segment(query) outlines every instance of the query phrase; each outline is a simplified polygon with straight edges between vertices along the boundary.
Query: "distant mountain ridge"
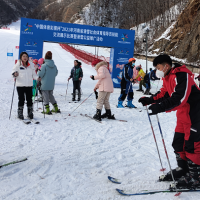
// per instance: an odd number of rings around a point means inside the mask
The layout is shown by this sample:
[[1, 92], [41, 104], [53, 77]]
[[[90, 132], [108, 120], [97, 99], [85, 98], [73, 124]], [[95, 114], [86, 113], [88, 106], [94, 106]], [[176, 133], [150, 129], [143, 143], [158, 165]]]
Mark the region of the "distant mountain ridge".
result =
[[0, 0], [0, 27], [6, 25], [10, 24], [12, 22], [17, 20], [21, 17], [25, 17], [40, 4], [43, 0], [6, 0]]

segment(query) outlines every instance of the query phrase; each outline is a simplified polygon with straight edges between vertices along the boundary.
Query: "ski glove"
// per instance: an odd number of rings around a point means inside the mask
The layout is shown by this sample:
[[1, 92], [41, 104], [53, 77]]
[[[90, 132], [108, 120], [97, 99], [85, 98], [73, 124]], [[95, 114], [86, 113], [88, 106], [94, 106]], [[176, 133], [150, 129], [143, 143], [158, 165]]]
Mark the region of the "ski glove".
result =
[[153, 103], [154, 102], [153, 98], [149, 97], [142, 97], [137, 101], [141, 103], [142, 103], [143, 106], [145, 106]]
[[95, 93], [96, 99], [98, 99], [98, 92], [96, 90]]
[[91, 75], [90, 78], [94, 80], [95, 80], [94, 77], [94, 75]]
[[148, 115], [156, 115], [157, 114], [165, 111], [160, 104], [152, 104], [151, 107], [150, 105], [148, 109], [152, 111], [153, 112]]

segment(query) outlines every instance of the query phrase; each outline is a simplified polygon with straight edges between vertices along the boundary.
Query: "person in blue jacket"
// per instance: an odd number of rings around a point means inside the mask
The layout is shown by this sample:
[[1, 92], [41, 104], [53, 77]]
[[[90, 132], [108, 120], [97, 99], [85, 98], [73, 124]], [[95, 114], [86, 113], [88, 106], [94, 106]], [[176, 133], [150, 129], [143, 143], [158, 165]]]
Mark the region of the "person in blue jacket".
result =
[[144, 80], [146, 84], [146, 91], [143, 93], [147, 95], [152, 95], [150, 92], [151, 87], [150, 80], [155, 81], [156, 80], [160, 80], [156, 75], [156, 70], [154, 69], [153, 71], [152, 68], [150, 68], [150, 72], [149, 73], [145, 75]]
[[[42, 64], [41, 68], [38, 72], [37, 75], [39, 76], [38, 81], [41, 81], [41, 87], [42, 95], [44, 103], [46, 109], [45, 113], [48, 114], [53, 114], [50, 112], [54, 112], [59, 113], [60, 111], [60, 109], [58, 109], [58, 106], [56, 101], [53, 95], [53, 92], [55, 83], [55, 79], [58, 73], [58, 72], [57, 68], [52, 59], [52, 52], [50, 51], [48, 51], [45, 56], [45, 62], [46, 63]], [[50, 111], [49, 102], [55, 107]]]
[[132, 108], [136, 108], [132, 103], [133, 98], [133, 94], [132, 83], [134, 81], [133, 76], [133, 69], [135, 65], [136, 59], [134, 58], [130, 58], [128, 63], [124, 66], [122, 74], [121, 87], [121, 94], [119, 98], [118, 99], [118, 103], [117, 107], [120, 108], [124, 108], [123, 103], [127, 95], [127, 107]]

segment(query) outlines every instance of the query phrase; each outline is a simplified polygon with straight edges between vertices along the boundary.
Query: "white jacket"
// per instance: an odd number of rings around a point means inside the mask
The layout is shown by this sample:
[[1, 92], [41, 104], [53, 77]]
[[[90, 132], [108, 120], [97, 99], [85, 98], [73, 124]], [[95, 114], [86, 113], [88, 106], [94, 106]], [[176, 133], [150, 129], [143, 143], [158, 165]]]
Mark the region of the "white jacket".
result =
[[16, 77], [16, 86], [21, 87], [29, 87], [33, 86], [33, 79], [37, 80], [35, 79], [39, 78], [37, 77], [33, 63], [31, 63], [29, 62], [30, 65], [28, 67], [24, 67], [21, 61], [19, 59], [18, 61], [13, 68], [12, 73], [12, 74], [17, 71], [19, 74], [20, 75]]

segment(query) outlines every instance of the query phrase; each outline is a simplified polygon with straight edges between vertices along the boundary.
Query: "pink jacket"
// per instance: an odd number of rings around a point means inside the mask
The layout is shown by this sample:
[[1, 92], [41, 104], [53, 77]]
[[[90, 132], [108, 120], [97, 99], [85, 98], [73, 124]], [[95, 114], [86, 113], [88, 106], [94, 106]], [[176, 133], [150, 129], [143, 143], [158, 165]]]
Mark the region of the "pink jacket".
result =
[[107, 62], [103, 61], [99, 63], [95, 66], [95, 68], [97, 71], [97, 76], [94, 76], [95, 81], [96, 80], [99, 80], [96, 85], [96, 86], [94, 87], [99, 89], [99, 91], [111, 92], [112, 94], [113, 90], [113, 83], [111, 77], [111, 76], [107, 67]]

